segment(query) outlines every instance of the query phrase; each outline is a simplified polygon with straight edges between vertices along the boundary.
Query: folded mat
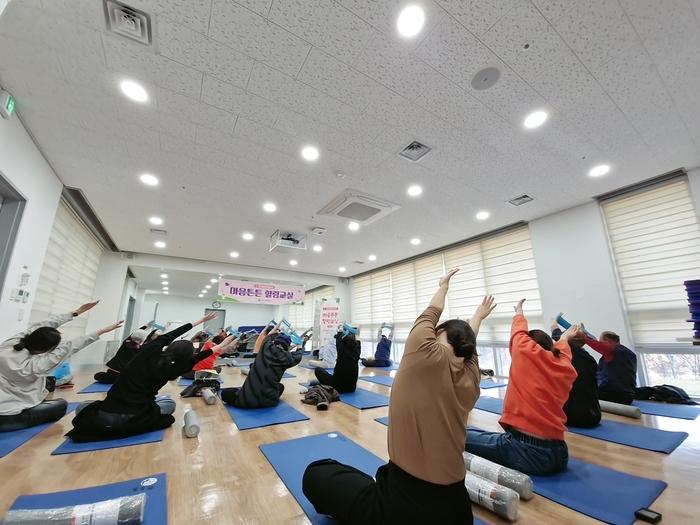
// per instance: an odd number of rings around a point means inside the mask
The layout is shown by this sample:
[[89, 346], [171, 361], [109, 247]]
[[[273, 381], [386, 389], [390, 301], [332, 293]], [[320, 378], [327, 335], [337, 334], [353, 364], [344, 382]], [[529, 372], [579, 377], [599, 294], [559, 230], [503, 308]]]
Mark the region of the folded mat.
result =
[[569, 432], [611, 442], [657, 452], [672, 453], [689, 435], [685, 432], [669, 431], [646, 427], [603, 419], [598, 427], [590, 428], [567, 427]]
[[635, 400], [632, 405], [639, 407], [644, 414], [692, 420], [696, 419], [700, 413], [700, 406], [696, 405], [681, 405], [647, 401]]
[[125, 438], [90, 442], [75, 442], [68, 438], [57, 448], [50, 455], [58, 455], [94, 451], [125, 447], [158, 442], [162, 441], [165, 430], [161, 429]]
[[105, 393], [109, 391], [113, 384], [104, 384], [96, 382], [92, 383], [78, 392], [78, 394], [99, 393]]
[[120, 497], [135, 495], [144, 491], [146, 495], [142, 525], [167, 525], [167, 483], [166, 474], [162, 473], [146, 478], [140, 478], [122, 482], [60, 492], [19, 496], [11, 506], [9, 510], [58, 508], [67, 506], [88, 504]]
[[639, 508], [650, 507], [667, 485], [664, 481], [639, 477], [589, 463], [570, 457], [566, 472], [548, 476], [531, 476], [534, 483], [534, 492], [555, 502], [596, 519], [616, 525], [632, 525], [636, 519], [634, 514]]
[[[4, 457], [40, 433], [47, 428], [55, 424], [57, 422], [50, 422], [27, 428], [9, 432], [0, 432], [0, 458]], [[69, 403], [66, 414], [68, 414], [75, 410], [79, 403]]]
[[310, 418], [281, 400], [277, 406], [268, 408], [245, 409], [238, 408], [228, 404], [223, 404], [239, 430], [245, 430], [286, 423], [308, 420]]

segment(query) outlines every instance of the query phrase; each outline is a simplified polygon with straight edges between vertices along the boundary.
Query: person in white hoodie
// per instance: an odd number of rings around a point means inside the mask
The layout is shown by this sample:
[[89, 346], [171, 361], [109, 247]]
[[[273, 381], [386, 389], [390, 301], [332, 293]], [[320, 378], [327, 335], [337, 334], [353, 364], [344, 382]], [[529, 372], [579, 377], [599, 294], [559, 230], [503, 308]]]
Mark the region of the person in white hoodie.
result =
[[64, 342], [57, 328], [94, 307], [100, 301], [96, 301], [81, 306], [73, 312], [60, 315], [51, 315], [47, 321], [32, 324], [24, 331], [0, 343], [0, 433], [18, 430], [57, 420], [64, 416], [67, 410], [67, 402], [63, 399], [45, 400], [49, 392], [46, 388], [46, 379], [57, 366], [64, 362], [75, 353], [98, 340], [101, 335], [121, 327], [123, 320], [89, 334]]

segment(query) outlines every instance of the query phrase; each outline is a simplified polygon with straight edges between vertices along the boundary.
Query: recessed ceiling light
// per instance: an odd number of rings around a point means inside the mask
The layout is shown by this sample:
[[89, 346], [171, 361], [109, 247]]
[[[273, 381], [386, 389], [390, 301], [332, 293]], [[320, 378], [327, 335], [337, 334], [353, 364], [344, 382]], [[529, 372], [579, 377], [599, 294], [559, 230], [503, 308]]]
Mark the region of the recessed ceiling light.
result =
[[206, 294], [207, 293], [206, 289], [205, 289], [201, 290], [201, 292], [202, 294]]
[[294, 259], [293, 259], [289, 261], [289, 264], [292, 266], [296, 266], [298, 265], [298, 261]]
[[158, 178], [151, 174], [145, 173], [140, 176], [140, 181], [144, 184], [150, 186], [156, 186], [160, 183], [159, 182]]
[[347, 226], [350, 231], [358, 231], [360, 227], [359, 223], [355, 222], [356, 221], [350, 221]]
[[600, 165], [594, 166], [588, 173], [589, 176], [594, 177], [599, 177], [607, 174], [610, 170], [610, 166], [606, 164], [602, 164]]
[[422, 187], [417, 185], [411, 185], [407, 190], [407, 194], [412, 197], [416, 197], [422, 194]]
[[277, 205], [271, 202], [267, 202], [263, 204], [263, 210], [266, 212], [270, 213], [274, 213], [277, 209]]
[[377, 257], [375, 256], [377, 255], [371, 254], [368, 256], [368, 260], [371, 261], [376, 261]]
[[242, 234], [242, 238], [247, 241], [250, 241], [254, 239], [254, 235], [252, 233], [246, 232]]
[[483, 221], [489, 218], [490, 217], [490, 213], [487, 211], [478, 211], [475, 216], [477, 220], [482, 221]]
[[160, 283], [164, 286], [167, 286], [169, 283], [169, 281], [165, 280]]
[[166, 243], [163, 241], [157, 241], [153, 243], [156, 248], [161, 248], [161, 249], [166, 247]]
[[419, 245], [421, 244], [421, 240], [418, 238], [412, 238], [410, 241], [411, 244], [414, 245]]
[[210, 283], [212, 283], [213, 284], [218, 282], [218, 279], [214, 278], [212, 278], [211, 280], [210, 278]]
[[232, 258], [238, 258], [240, 254], [238, 252], [234, 251], [233, 251], [228, 255]]
[[200, 298], [204, 297], [202, 296], [204, 295], [200, 293], [198, 296]]
[[162, 273], [161, 275], [160, 273], [160, 278], [165, 279], [169, 278], [167, 273]]
[[159, 217], [155, 217], [155, 216], [149, 218], [149, 222], [153, 225], [159, 226], [163, 224], [163, 219]]
[[168, 291], [164, 291], [163, 294], [167, 295], [170, 293]]
[[120, 83], [120, 88], [124, 95], [134, 101], [142, 103], [148, 101], [149, 97], [148, 93], [142, 85], [136, 82], [129, 80], [125, 80]]
[[319, 244], [315, 244], [317, 245], [314, 245], [312, 249], [313, 249], [314, 252], [319, 253], [323, 251], [323, 246]]
[[528, 129], [532, 129], [536, 128], [540, 126], [547, 120], [548, 116], [547, 112], [542, 110], [538, 110], [531, 113], [527, 116], [523, 122], [523, 126]]
[[205, 287], [205, 289], [209, 290], [210, 288], [211, 290], [211, 285], [209, 284], [208, 283]]
[[344, 273], [346, 271], [346, 267], [342, 266], [338, 268], [338, 270], [340, 273]]
[[169, 287], [165, 286], [161, 289], [163, 289], [165, 291], [169, 290]]
[[308, 161], [316, 161], [319, 157], [319, 151], [316, 147], [310, 146], [306, 146], [302, 149], [301, 154], [304, 159]]
[[397, 29], [401, 36], [409, 38], [418, 34], [423, 27], [425, 20], [425, 15], [423, 9], [416, 5], [411, 5], [402, 10], [397, 20]]

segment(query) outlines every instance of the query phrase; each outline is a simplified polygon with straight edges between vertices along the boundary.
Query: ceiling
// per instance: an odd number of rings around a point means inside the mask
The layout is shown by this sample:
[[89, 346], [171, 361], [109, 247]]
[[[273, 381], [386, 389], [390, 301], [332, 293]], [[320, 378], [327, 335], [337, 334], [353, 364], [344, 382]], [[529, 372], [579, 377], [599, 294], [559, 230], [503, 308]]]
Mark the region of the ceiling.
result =
[[[317, 225], [329, 230], [319, 239], [325, 250], [298, 255], [298, 270], [336, 276], [342, 264], [350, 275], [518, 221], [531, 219], [589, 201], [592, 196], [681, 167], [700, 165], [700, 1], [676, 0], [634, 0], [577, 2], [560, 0], [421, 0], [426, 13], [425, 28], [415, 39], [401, 40], [395, 29], [397, 14], [407, 2], [395, 0], [125, 0], [154, 16], [154, 46], [146, 47], [107, 33], [100, 0], [14, 0], [0, 19], [0, 82], [17, 97], [20, 116], [64, 184], [81, 189], [120, 250], [229, 262], [232, 249], [241, 253], [237, 263], [290, 270], [289, 255], [268, 252], [268, 238], [276, 228], [303, 231]], [[399, 204], [402, 208], [352, 234], [340, 218], [316, 216], [316, 212], [345, 188], [355, 188]], [[122, 97], [117, 85], [126, 78], [142, 82], [151, 98], [141, 105]], [[485, 66], [499, 67], [502, 76], [494, 87], [480, 92], [471, 87], [472, 76]], [[415, 138], [434, 148], [415, 165], [398, 157], [397, 152]], [[147, 219], [154, 214], [164, 218], [168, 248], [157, 250]], [[528, 113], [544, 107], [551, 115], [537, 130], [524, 130], [521, 122]], [[305, 144], [316, 144], [322, 155], [314, 164], [303, 161], [298, 153]], [[142, 172], [156, 173], [161, 182], [157, 188], [144, 187], [137, 179]], [[607, 176], [593, 179], [586, 172], [603, 161], [613, 168]], [[526, 192], [536, 199], [517, 209], [505, 201]], [[410, 184], [420, 184], [424, 191], [417, 199], [405, 195]], [[279, 211], [268, 215], [260, 209], [264, 201], [275, 201]], [[480, 223], [473, 218], [478, 210], [489, 210], [492, 218]], [[240, 239], [244, 231], [255, 233], [253, 242]], [[408, 243], [413, 236], [423, 239], [419, 247]]]
[[[202, 299], [212, 301], [216, 298], [218, 287], [218, 282], [212, 284], [211, 279], [219, 279], [221, 274], [168, 269], [167, 267], [159, 268], [131, 265], [130, 270], [134, 276], [136, 284], [147, 293], [162, 294], [164, 286], [168, 286], [168, 294], [172, 296], [183, 296], [191, 298], [196, 297], [205, 289]], [[274, 283], [303, 285], [306, 290], [310, 290], [322, 284], [313, 280], [286, 281], [275, 278]], [[250, 277], [232, 275], [227, 273], [225, 277], [250, 281]], [[255, 279], [260, 282], [267, 282], [267, 279]], [[167, 278], [162, 278], [161, 275], [167, 275]], [[212, 288], [206, 289], [207, 284]], [[167, 285], [163, 285], [164, 280]]]

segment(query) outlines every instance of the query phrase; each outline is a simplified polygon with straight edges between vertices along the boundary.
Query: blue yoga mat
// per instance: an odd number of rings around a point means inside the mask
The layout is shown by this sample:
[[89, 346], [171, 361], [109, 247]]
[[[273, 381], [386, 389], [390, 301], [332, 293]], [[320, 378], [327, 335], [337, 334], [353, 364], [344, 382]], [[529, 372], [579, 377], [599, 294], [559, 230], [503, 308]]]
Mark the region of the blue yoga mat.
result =
[[146, 498], [142, 525], [167, 525], [167, 483], [166, 474], [162, 473], [146, 478], [140, 478], [127, 481], [67, 491], [51, 493], [19, 496], [11, 506], [9, 510], [25, 510], [51, 508], [58, 508], [66, 506], [88, 504], [120, 497], [134, 495], [140, 492], [146, 492]]
[[506, 387], [508, 383], [503, 383], [495, 381], [491, 379], [485, 379], [480, 381], [480, 388], [483, 389], [488, 389]]
[[633, 406], [639, 407], [644, 414], [692, 420], [696, 419], [700, 413], [700, 406], [686, 405], [679, 405], [655, 402], [647, 401], [634, 401]]
[[361, 410], [387, 406], [389, 405], [389, 397], [381, 394], [358, 388], [352, 393], [346, 393], [340, 394], [340, 401]]
[[649, 507], [667, 486], [665, 482], [631, 475], [589, 463], [573, 458], [569, 458], [567, 470], [563, 473], [547, 476], [531, 476], [534, 483], [534, 492], [555, 502], [596, 519], [616, 525], [632, 525], [635, 521], [634, 512], [640, 508]]
[[373, 370], [383, 370], [394, 371], [399, 369], [399, 363], [392, 363], [392, 365], [385, 367], [364, 367], [363, 365], [363, 368]]
[[358, 379], [390, 387], [393, 385], [394, 378], [390, 376], [359, 376]]
[[[47, 423], [11, 432], [0, 432], [0, 458], [4, 457], [46, 429], [55, 424], [54, 422]], [[75, 410], [79, 403], [68, 403], [67, 414]]]
[[239, 430], [245, 430], [293, 422], [308, 420], [310, 418], [283, 401], [281, 401], [276, 407], [252, 409], [241, 409], [227, 404], [223, 404]]
[[95, 382], [79, 391], [78, 394], [99, 393], [104, 393], [108, 392], [113, 385], [111, 384], [103, 384]]
[[390, 425], [389, 424], [389, 417], [387, 416], [385, 417], [375, 418], [375, 422], [376, 421], [386, 426]]
[[110, 449], [158, 442], [162, 441], [165, 430], [162, 429], [142, 434], [119, 439], [77, 443], [68, 438], [57, 448], [50, 455], [58, 455], [94, 451]]
[[601, 420], [600, 425], [591, 429], [572, 427], [568, 427], [568, 431], [574, 433], [611, 442], [647, 450], [668, 453], [672, 452], [688, 437], [688, 433], [662, 430], [608, 420]]
[[326, 371], [330, 374], [334, 374], [334, 368], [330, 368], [318, 367], [306, 364], [301, 364], [297, 366], [299, 366], [303, 368], [311, 370], [315, 370], [317, 368], [321, 368]]
[[475, 406], [478, 409], [490, 412], [497, 414], [501, 414], [503, 409], [503, 399], [487, 396], [482, 396], [477, 399]]

